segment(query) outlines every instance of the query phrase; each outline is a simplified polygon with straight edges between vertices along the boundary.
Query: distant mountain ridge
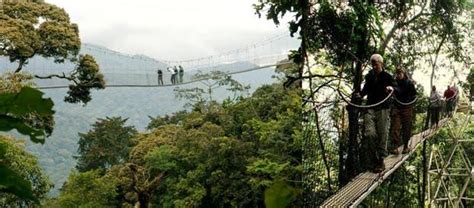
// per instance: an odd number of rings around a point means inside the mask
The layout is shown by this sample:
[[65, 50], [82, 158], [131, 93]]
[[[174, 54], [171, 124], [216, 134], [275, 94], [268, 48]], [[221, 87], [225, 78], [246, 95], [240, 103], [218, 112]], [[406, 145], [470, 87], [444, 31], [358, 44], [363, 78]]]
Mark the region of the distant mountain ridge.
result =
[[[87, 44], [82, 44], [80, 54], [89, 54], [95, 57], [96, 60], [100, 67], [102, 73], [155, 73], [158, 68], [167, 68], [166, 64], [145, 55], [129, 55], [114, 51], [102, 46]], [[23, 69], [32, 73], [45, 74], [68, 72], [74, 68], [74, 64], [67, 62], [60, 64], [54, 63], [53, 59], [36, 56], [29, 60], [28, 64]], [[7, 57], [0, 57], [0, 72], [7, 69], [11, 70], [16, 69], [17, 65], [14, 63], [10, 63]]]
[[[131, 55], [115, 51], [99, 45], [85, 43], [82, 44], [80, 54], [90, 54], [95, 58], [100, 67], [101, 72], [105, 74], [110, 74], [114, 73], [121, 74], [125, 73], [129, 74], [133, 73], [142, 74], [155, 74], [158, 69], [162, 69], [167, 74], [166, 68], [170, 66], [169, 65], [154, 58], [141, 54], [137, 54]], [[71, 71], [75, 65], [69, 62], [67, 62], [60, 64], [54, 63], [53, 59], [36, 56], [29, 60], [28, 64], [24, 68], [24, 70], [35, 74], [49, 74], [67, 72]], [[190, 75], [198, 72], [205, 73], [216, 70], [227, 72], [236, 72], [242, 69], [249, 69], [259, 67], [257, 65], [247, 61], [240, 61], [242, 62], [226, 63], [220, 64], [210, 67], [203, 68], [199, 66], [189, 69], [184, 68], [186, 72], [192, 72]], [[14, 63], [12, 63], [5, 57], [0, 57], [0, 72], [4, 70], [14, 70], [18, 66]]]

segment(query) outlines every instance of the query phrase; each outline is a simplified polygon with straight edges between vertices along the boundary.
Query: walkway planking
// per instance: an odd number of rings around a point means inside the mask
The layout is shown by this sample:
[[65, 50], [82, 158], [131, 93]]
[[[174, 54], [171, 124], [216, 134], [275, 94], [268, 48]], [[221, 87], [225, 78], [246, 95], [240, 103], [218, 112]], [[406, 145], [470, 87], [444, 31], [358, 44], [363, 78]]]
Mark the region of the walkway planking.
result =
[[375, 189], [387, 178], [402, 165], [423, 141], [432, 136], [448, 121], [448, 119], [444, 119], [439, 122], [438, 128], [432, 128], [412, 136], [410, 142], [411, 152], [406, 154], [390, 155], [384, 159], [385, 167], [386, 167], [384, 171], [380, 173], [365, 172], [360, 174], [354, 178], [337, 192], [321, 204], [321, 207], [356, 207]]

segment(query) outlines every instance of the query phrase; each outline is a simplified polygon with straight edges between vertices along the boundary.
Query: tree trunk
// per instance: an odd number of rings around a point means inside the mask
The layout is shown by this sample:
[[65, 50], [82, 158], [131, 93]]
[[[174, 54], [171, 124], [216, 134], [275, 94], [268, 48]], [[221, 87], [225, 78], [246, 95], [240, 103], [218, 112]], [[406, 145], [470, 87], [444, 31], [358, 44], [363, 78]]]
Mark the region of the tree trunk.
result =
[[[352, 178], [358, 174], [359, 160], [358, 141], [358, 137], [359, 127], [358, 122], [360, 113], [358, 109], [349, 105], [347, 108], [348, 112], [349, 126], [349, 137], [347, 155], [347, 159], [345, 164], [346, 168], [346, 174], [341, 183], [345, 184]], [[361, 38], [357, 42], [357, 47], [356, 56], [358, 60], [355, 60], [356, 65], [354, 70], [353, 87], [354, 93], [360, 93], [361, 89], [362, 75], [362, 65], [363, 63], [359, 60], [365, 60], [366, 58], [368, 42], [369, 37], [368, 32], [367, 26], [368, 20], [367, 14], [361, 11], [357, 12], [358, 20], [358, 25], [365, 25], [362, 29], [355, 28], [354, 33]], [[352, 96], [351, 101], [352, 103], [359, 104], [361, 103], [361, 99], [356, 96]]]
[[149, 202], [150, 198], [148, 194], [144, 193], [137, 193], [138, 202], [139, 204], [139, 208], [148, 208], [149, 206]]
[[16, 70], [15, 69], [15, 73], [17, 73], [21, 71], [23, 67], [26, 62], [26, 60], [21, 59], [19, 62], [19, 64]]

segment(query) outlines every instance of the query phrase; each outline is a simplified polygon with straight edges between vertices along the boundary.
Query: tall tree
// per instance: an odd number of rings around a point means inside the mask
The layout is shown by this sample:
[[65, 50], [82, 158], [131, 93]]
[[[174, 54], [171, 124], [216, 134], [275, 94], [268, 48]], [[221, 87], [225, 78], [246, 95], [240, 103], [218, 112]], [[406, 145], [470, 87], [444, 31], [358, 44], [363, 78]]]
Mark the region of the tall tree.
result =
[[17, 141], [14, 138], [0, 135], [0, 157], [1, 161], [0, 168], [0, 173], [1, 177], [0, 182], [0, 207], [39, 207], [38, 201], [45, 199], [46, 195], [53, 186], [52, 184], [42, 170], [38, 163], [37, 158], [26, 151], [23, 142]]
[[177, 97], [188, 101], [187, 105], [199, 110], [206, 110], [202, 108], [210, 103], [216, 102], [213, 94], [216, 89], [223, 87], [228, 87], [225, 89], [234, 93], [233, 100], [237, 99], [239, 97], [239, 93], [242, 93], [248, 90], [250, 86], [246, 86], [233, 79], [232, 76], [220, 71], [212, 71], [209, 73], [198, 73], [194, 75], [194, 79], [198, 80], [204, 87], [185, 88], [185, 89], [176, 88], [175, 91]]
[[69, 207], [73, 208], [92, 207], [117, 207], [121, 204], [116, 204], [115, 197], [117, 196], [116, 185], [117, 181], [113, 178], [101, 175], [100, 170], [94, 170], [81, 173], [72, 172], [68, 179], [67, 183], [62, 188], [62, 192], [56, 200], [50, 201], [49, 207]]
[[[342, 97], [344, 89], [339, 86], [351, 86], [352, 95], [357, 95], [360, 90], [362, 81], [362, 74], [372, 53], [379, 53], [385, 56], [386, 66], [394, 65], [407, 67], [412, 72], [426, 55], [435, 51], [424, 52], [419, 50], [430, 43], [439, 43], [439, 48], [446, 48], [442, 53], [448, 54], [447, 58], [457, 61], [464, 61], [469, 67], [469, 46], [466, 51], [463, 47], [463, 38], [462, 31], [467, 28], [462, 24], [464, 16], [460, 16], [466, 7], [466, 1], [448, 0], [402, 1], [331, 1], [327, 0], [319, 1], [281, 1], [259, 0], [255, 7], [258, 14], [265, 12], [267, 18], [278, 24], [283, 16], [289, 13], [294, 16], [290, 21], [289, 29], [290, 35], [298, 31], [302, 42], [300, 48], [291, 57], [300, 67], [300, 73], [298, 77], [289, 77], [289, 82], [296, 80], [305, 79], [309, 85], [304, 99], [305, 103], [311, 101], [317, 105], [311, 109], [316, 109], [319, 104], [316, 99], [338, 91]], [[364, 156], [364, 152], [359, 150], [360, 133], [359, 118], [361, 114], [359, 109], [352, 104], [361, 104], [362, 100], [357, 96], [352, 96], [348, 108], [348, 134], [339, 134], [339, 174], [338, 181], [340, 186], [344, 185], [354, 176], [364, 169], [358, 159]], [[320, 149], [314, 145], [304, 150], [303, 155], [305, 163], [314, 163], [317, 155], [327, 155], [320, 135], [319, 135], [314, 138], [319, 139]], [[310, 62], [315, 62], [320, 65], [325, 65], [319, 60], [330, 61], [330, 66], [333, 70], [332, 75], [312, 73]], [[314, 203], [316, 199], [314, 192], [314, 183], [319, 183], [313, 178], [304, 181], [307, 203]], [[307, 137], [304, 144], [315, 144], [313, 137]], [[309, 168], [303, 175], [310, 176], [316, 172]], [[317, 120], [308, 122], [308, 126], [319, 125]], [[324, 163], [329, 173], [331, 167], [327, 167], [331, 163]], [[340, 79], [339, 85], [329, 84]], [[329, 176], [323, 180], [330, 181]], [[326, 196], [331, 192], [329, 187]], [[305, 157], [313, 157], [306, 160]], [[307, 71], [303, 70], [306, 65]], [[335, 75], [336, 79], [330, 78]], [[310, 58], [313, 54], [314, 60]], [[312, 166], [308, 164], [304, 167]]]
[[68, 80], [72, 82], [69, 88], [68, 95], [64, 101], [74, 103], [81, 102], [85, 104], [90, 101], [90, 89], [103, 89], [105, 85], [103, 76], [99, 71], [99, 67], [92, 56], [88, 55], [79, 55], [81, 45], [78, 26], [70, 21], [69, 17], [65, 10], [43, 1], [5, 1], [0, 3], [0, 56], [7, 56], [11, 62], [19, 63], [14, 72], [19, 73], [33, 56], [40, 56], [53, 59], [57, 63], [63, 63], [67, 61], [78, 64], [69, 74], [54, 74], [47, 76], [36, 76], [36, 78], [45, 79], [49, 79], [54, 77]]
[[[52, 128], [52, 124], [48, 122], [41, 122], [42, 118], [49, 122], [54, 113], [53, 109], [53, 102], [49, 99], [43, 98], [43, 93], [36, 89], [26, 86], [22, 81], [25, 77], [21, 75], [13, 75], [11, 76], [0, 76], [0, 131], [7, 131], [15, 130], [24, 135], [29, 136], [31, 141], [35, 143], [44, 143], [46, 138], [51, 132]], [[34, 175], [39, 173], [35, 166], [36, 162], [25, 152], [16, 148], [9, 142], [7, 138], [2, 137], [0, 140], [0, 171], [0, 192], [6, 195], [6, 199], [13, 203], [18, 200], [22, 204], [28, 204], [32, 206], [29, 202], [24, 202], [27, 200], [34, 202], [38, 202], [42, 197], [43, 193], [35, 194], [35, 188], [42, 189], [50, 189], [46, 187], [32, 187], [31, 179], [34, 185], [39, 185], [35, 182], [42, 183], [43, 177], [39, 175]], [[22, 159], [26, 158], [29, 160], [26, 165]], [[17, 198], [10, 196], [14, 194]], [[36, 181], [33, 177], [38, 177]], [[33, 176], [29, 175], [28, 170]]]
[[78, 149], [77, 164], [76, 168], [81, 172], [84, 172], [89, 170], [98, 169], [106, 170], [112, 166], [119, 164], [127, 160], [130, 151], [133, 145], [132, 138], [137, 132], [134, 126], [125, 126], [127, 119], [123, 119], [120, 117], [107, 117], [104, 119], [98, 119], [98, 121], [91, 126], [93, 127], [88, 133], [79, 133]]

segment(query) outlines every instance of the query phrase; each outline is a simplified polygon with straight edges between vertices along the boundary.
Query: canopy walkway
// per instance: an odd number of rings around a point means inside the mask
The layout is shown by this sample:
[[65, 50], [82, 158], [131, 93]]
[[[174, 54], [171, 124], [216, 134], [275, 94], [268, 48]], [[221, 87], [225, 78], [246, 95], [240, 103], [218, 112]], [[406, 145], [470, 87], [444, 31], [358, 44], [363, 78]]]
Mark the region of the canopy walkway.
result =
[[356, 207], [376, 188], [405, 162], [421, 143], [435, 134], [448, 120], [447, 118], [440, 121], [437, 128], [432, 128], [412, 136], [410, 140], [410, 146], [411, 150], [408, 154], [391, 155], [385, 158], [384, 161], [386, 169], [381, 173], [364, 172], [354, 178], [337, 192], [321, 204], [321, 207]]
[[[157, 83], [157, 74], [124, 74], [123, 76], [119, 74], [104, 74], [106, 79], [106, 88], [131, 88], [162, 87], [169, 87], [174, 86], [185, 85], [209, 79], [208, 77], [196, 78], [190, 75], [187, 75], [184, 82], [175, 84], [168, 84], [170, 83], [159, 85]], [[291, 64], [291, 61], [282, 61], [277, 63], [251, 67], [249, 68], [243, 68], [228, 72], [224, 71], [224, 74], [229, 75], [244, 73], [259, 70], [266, 69], [283, 65]], [[40, 89], [61, 89], [68, 88], [69, 84], [67, 80], [56, 80], [56, 84], [51, 84], [52, 80], [37, 80], [39, 90]]]

